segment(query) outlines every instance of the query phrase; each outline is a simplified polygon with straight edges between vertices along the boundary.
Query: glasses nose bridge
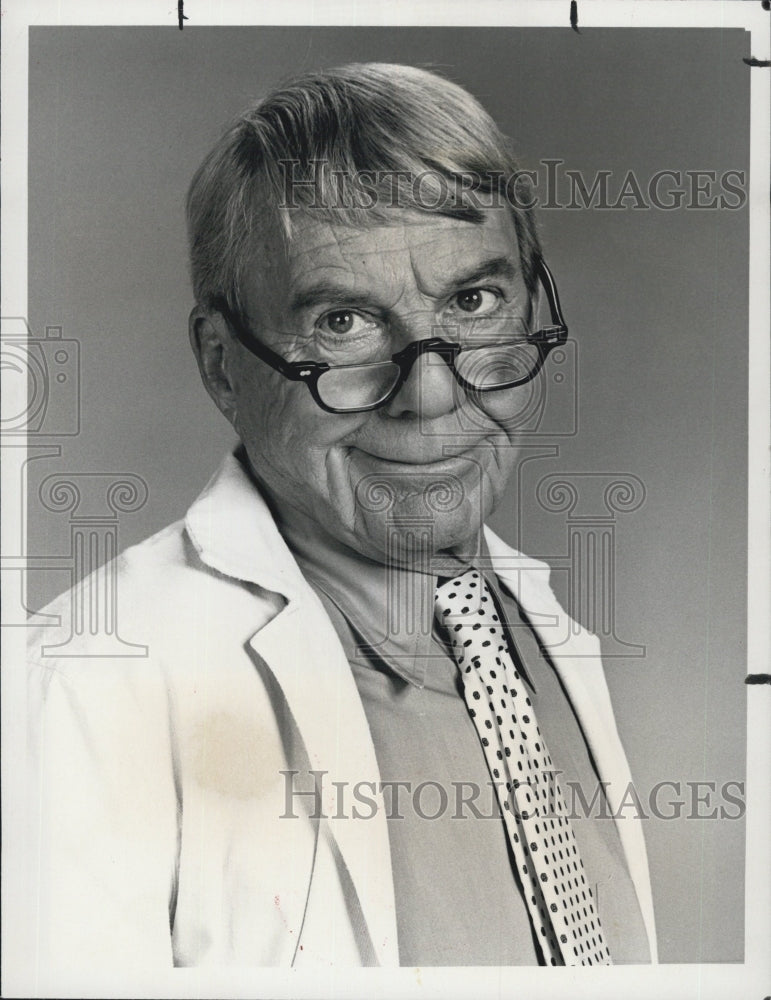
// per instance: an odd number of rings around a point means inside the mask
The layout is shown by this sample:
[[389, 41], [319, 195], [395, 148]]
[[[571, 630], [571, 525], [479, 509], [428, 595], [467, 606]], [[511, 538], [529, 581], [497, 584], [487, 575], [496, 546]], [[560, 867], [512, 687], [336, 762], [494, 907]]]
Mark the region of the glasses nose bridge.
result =
[[457, 325], [444, 322], [435, 302], [426, 300], [419, 296], [409, 296], [409, 301], [403, 301], [398, 309], [394, 307], [389, 323], [392, 347], [392, 351], [403, 354], [416, 343], [421, 344], [438, 340], [457, 340], [459, 332]]
[[450, 370], [455, 374], [454, 363], [460, 348], [458, 344], [449, 342], [442, 338], [437, 336], [414, 341], [392, 358], [399, 366], [401, 370], [401, 384], [408, 380], [417, 361], [424, 355], [438, 354]]

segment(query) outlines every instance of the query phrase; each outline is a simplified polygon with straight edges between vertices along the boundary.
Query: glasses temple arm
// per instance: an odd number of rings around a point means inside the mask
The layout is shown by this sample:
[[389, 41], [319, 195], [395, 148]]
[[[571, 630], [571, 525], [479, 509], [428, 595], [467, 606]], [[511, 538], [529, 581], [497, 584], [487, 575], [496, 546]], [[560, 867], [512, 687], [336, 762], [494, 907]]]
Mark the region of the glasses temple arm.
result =
[[233, 333], [242, 345], [254, 355], [288, 379], [296, 381], [303, 381], [316, 369], [326, 370], [329, 366], [325, 364], [297, 362], [290, 362], [255, 338], [251, 332], [235, 313], [224, 303], [217, 303], [216, 309], [223, 317]]
[[558, 293], [554, 279], [550, 271], [543, 258], [539, 258], [537, 265], [537, 272], [546, 292], [553, 324], [567, 329], [561, 309]]

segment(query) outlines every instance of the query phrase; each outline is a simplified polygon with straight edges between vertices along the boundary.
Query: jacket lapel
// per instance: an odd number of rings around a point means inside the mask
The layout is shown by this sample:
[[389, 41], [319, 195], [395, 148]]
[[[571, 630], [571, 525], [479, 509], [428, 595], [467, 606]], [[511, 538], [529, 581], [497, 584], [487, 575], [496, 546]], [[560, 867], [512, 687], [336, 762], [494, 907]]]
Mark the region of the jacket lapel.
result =
[[620, 808], [632, 779], [625, 753], [618, 732], [601, 661], [599, 640], [571, 619], [561, 607], [549, 586], [550, 569], [547, 564], [521, 555], [509, 547], [489, 529], [485, 529], [489, 551], [494, 561], [495, 572], [522, 606], [546, 648], [571, 702], [602, 781], [607, 783], [606, 792], [609, 807], [613, 815], [638, 899], [647, 933], [652, 962], [657, 962], [656, 934], [647, 855], [640, 818], [624, 815]]
[[[316, 595], [305, 580], [261, 496], [234, 455], [229, 455], [216, 475], [187, 513], [186, 528], [203, 562], [225, 575], [256, 584], [263, 592], [267, 620], [257, 622], [249, 644], [275, 677], [302, 739], [311, 769], [324, 772], [322, 823], [334, 839], [353, 886], [375, 958], [380, 965], [398, 965], [398, 949], [389, 840], [375, 752], [366, 716], [346, 657], [333, 626]], [[358, 782], [368, 782], [365, 793], [378, 804], [372, 818], [353, 818], [351, 809], [352, 789]], [[337, 790], [342, 786], [347, 807], [338, 817]]]
[[[334, 838], [357, 895], [375, 959], [380, 966], [399, 965], [390, 851], [384, 806], [380, 792], [380, 777], [369, 727], [348, 662], [330, 620], [310, 589], [305, 600], [295, 599], [252, 637], [250, 644], [275, 676], [301, 735], [311, 769], [323, 772], [321, 820]], [[378, 804], [373, 816], [367, 808], [360, 808], [361, 817], [357, 819], [352, 810], [353, 788], [362, 781], [366, 795]], [[343, 789], [341, 810], [338, 804], [338, 789]]]

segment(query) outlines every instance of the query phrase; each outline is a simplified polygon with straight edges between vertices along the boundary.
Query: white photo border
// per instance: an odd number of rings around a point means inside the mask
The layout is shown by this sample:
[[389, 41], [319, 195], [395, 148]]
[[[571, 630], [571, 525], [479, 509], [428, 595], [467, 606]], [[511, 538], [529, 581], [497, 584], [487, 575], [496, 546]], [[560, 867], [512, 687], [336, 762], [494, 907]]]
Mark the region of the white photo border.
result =
[[[249, 997], [425, 997], [506, 996], [592, 998], [644, 997], [761, 998], [771, 990], [771, 859], [768, 832], [771, 827], [771, 685], [764, 683], [748, 685], [747, 732], [748, 737], [745, 926], [745, 962], [735, 964], [673, 965], [582, 970], [517, 968], [515, 977], [509, 969], [485, 968], [307, 971], [272, 969], [170, 970], [166, 977], [142, 974], [131, 981], [47, 982], [43, 971], [30, 967], [20, 945], [24, 886], [19, 819], [26, 794], [15, 772], [25, 739], [23, 629], [4, 629], [2, 686], [3, 834], [3, 996]], [[768, 675], [771, 644], [771, 540], [770, 395], [769, 391], [771, 310], [769, 280], [771, 222], [768, 199], [771, 71], [763, 65], [747, 69], [751, 73], [749, 372], [748, 493], [748, 674]], [[6, 0], [2, 9], [2, 316], [27, 316], [27, 103], [29, 27], [39, 25], [87, 25], [177, 26], [177, 0], [136, 0], [118, 5], [91, 0], [63, 2]], [[188, 26], [229, 25], [452, 26], [568, 27], [570, 12], [569, 0], [478, 0], [473, 6], [459, 0], [393, 0], [379, 4], [369, 0], [265, 0], [259, 4], [187, 0]], [[751, 54], [761, 64], [769, 59], [769, 15], [758, 0], [645, 0], [622, 2], [579, 0], [580, 27], [743, 28], [751, 33]], [[3, 399], [4, 412], [20, 412], [25, 405], [14, 382]], [[5, 504], [20, 504], [24, 500], [6, 480]], [[14, 542], [6, 536], [10, 518], [3, 518], [3, 550]]]

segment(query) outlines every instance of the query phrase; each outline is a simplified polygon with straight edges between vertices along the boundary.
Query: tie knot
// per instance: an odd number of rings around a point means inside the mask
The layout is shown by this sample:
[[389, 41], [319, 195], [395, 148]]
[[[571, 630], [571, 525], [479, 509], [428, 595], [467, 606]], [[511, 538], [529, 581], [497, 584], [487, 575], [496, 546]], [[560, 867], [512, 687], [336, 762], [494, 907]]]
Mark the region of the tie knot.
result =
[[476, 622], [482, 624], [494, 614], [495, 609], [489, 589], [482, 575], [476, 570], [471, 569], [459, 576], [452, 578], [437, 586], [436, 595], [436, 615], [440, 622], [446, 625], [449, 618], [461, 624]]

